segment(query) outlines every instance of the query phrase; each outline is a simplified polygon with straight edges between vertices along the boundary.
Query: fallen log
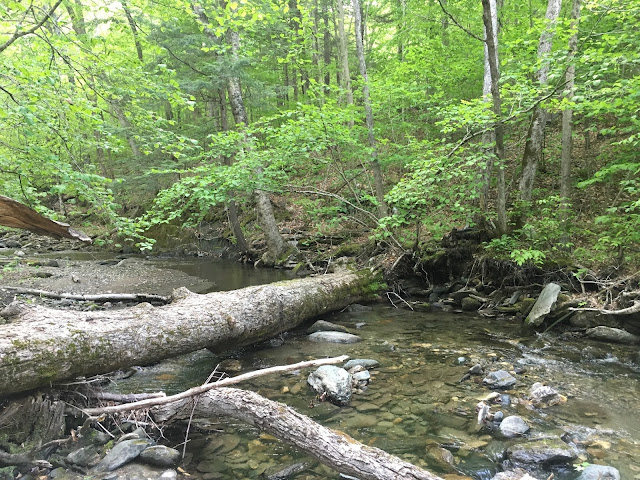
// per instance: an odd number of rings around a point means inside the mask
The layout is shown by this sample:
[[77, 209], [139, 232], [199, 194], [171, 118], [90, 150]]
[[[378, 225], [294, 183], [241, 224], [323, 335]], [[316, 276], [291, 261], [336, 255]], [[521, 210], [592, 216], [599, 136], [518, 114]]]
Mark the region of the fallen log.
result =
[[156, 308], [147, 303], [120, 310], [85, 312], [60, 310], [39, 306], [23, 306], [12, 309], [14, 316], [8, 324], [0, 325], [0, 396], [24, 391], [79, 376], [88, 376], [133, 366], [150, 364], [169, 357], [205, 348], [222, 350], [263, 341], [295, 327], [304, 321], [329, 311], [343, 308], [351, 303], [369, 298], [379, 284], [374, 274], [367, 270], [359, 272], [344, 272], [245, 288], [239, 290], [198, 295], [183, 288], [173, 291], [172, 303]]
[[344, 474], [351, 475], [363, 480], [443, 480], [437, 476], [377, 448], [364, 445], [344, 433], [332, 430], [317, 423], [308, 417], [283, 404], [269, 400], [253, 392], [230, 388], [220, 388], [209, 391], [198, 397], [196, 401], [188, 399], [153, 408], [151, 412], [156, 422], [168, 422], [187, 421], [191, 416], [204, 417], [218, 416], [234, 418], [254, 426], [304, 451], [312, 457]]
[[31, 208], [8, 197], [0, 195], [0, 225], [16, 228], [25, 229], [38, 234], [47, 235], [56, 238], [69, 238], [92, 244], [92, 239], [80, 231], [76, 231], [67, 224], [51, 220], [41, 215]]
[[171, 297], [162, 296], [153, 294], [138, 293], [126, 294], [83, 294], [61, 293], [53, 292], [39, 289], [35, 289], [20, 287], [6, 286], [1, 289], [17, 294], [28, 295], [56, 299], [65, 299], [77, 301], [89, 301], [98, 303], [115, 302], [150, 302], [164, 304], [171, 302]]

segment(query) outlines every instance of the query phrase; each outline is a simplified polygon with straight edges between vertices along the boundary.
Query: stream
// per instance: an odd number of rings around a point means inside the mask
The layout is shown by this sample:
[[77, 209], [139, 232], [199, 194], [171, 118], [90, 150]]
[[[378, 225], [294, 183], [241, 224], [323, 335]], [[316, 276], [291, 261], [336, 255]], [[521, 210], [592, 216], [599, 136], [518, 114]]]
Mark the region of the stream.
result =
[[[356, 394], [348, 407], [337, 407], [327, 402], [320, 403], [305, 383], [309, 371], [260, 378], [238, 386], [291, 406], [324, 425], [345, 432], [364, 443], [385, 450], [440, 475], [453, 474], [450, 478], [490, 479], [500, 468], [502, 450], [516, 440], [502, 439], [497, 431], [477, 424], [475, 405], [491, 391], [481, 383], [483, 375], [460, 381], [472, 364], [483, 364], [486, 372], [503, 369], [516, 372], [517, 385], [506, 392], [512, 404], [492, 406], [492, 411], [502, 410], [505, 415], [519, 415], [531, 425], [530, 438], [545, 434], [564, 435], [580, 455], [576, 462], [600, 463], [618, 468], [623, 479], [640, 478], [640, 443], [639, 372], [636, 348], [600, 343], [584, 339], [566, 340], [556, 334], [532, 335], [521, 332], [521, 323], [510, 318], [491, 319], [460, 313], [415, 312], [381, 304], [351, 312], [339, 312], [322, 318], [347, 327], [364, 341], [351, 345], [307, 342], [304, 327], [280, 336], [276, 341], [218, 355], [203, 350], [147, 367], [112, 388], [121, 393], [163, 391], [170, 395], [203, 382], [221, 361], [230, 375], [309, 359], [346, 354], [353, 358], [373, 358], [380, 362], [365, 393]], [[310, 467], [292, 478], [299, 480], [338, 479], [338, 474], [251, 427], [222, 420], [217, 424], [203, 426], [190, 434], [185, 467], [194, 479], [254, 479], [297, 462], [309, 462]], [[215, 266], [199, 260], [163, 261], [161, 265], [215, 282], [214, 291], [283, 279], [285, 272], [249, 269], [233, 263], [216, 261]], [[567, 403], [544, 409], [532, 408], [525, 400], [532, 384], [541, 380], [567, 397]], [[559, 480], [576, 479], [580, 472], [567, 467], [544, 471]], [[453, 453], [455, 468], [442, 460], [442, 447]], [[174, 439], [174, 446], [185, 439]]]
[[[138, 369], [132, 377], [110, 384], [110, 391], [125, 393], [165, 391], [169, 395], [203, 383], [220, 363], [230, 376], [256, 369], [345, 354], [353, 358], [376, 359], [381, 365], [371, 371], [371, 382], [363, 393], [355, 394], [346, 408], [319, 401], [305, 381], [311, 370], [263, 377], [237, 385], [291, 406], [327, 427], [342, 431], [368, 445], [378, 447], [448, 479], [488, 480], [501, 470], [502, 454], [507, 446], [543, 435], [562, 436], [580, 455], [575, 463], [597, 463], [618, 468], [622, 479], [640, 479], [640, 361], [637, 348], [563, 336], [555, 333], [532, 335], [522, 330], [521, 322], [509, 317], [495, 319], [450, 312], [416, 312], [382, 303], [369, 307], [357, 308], [325, 316], [321, 319], [345, 326], [363, 339], [359, 344], [312, 343], [306, 339], [306, 325], [262, 345], [216, 354], [203, 350]], [[254, 269], [231, 261], [208, 258], [178, 259], [127, 258], [124, 263], [107, 255], [54, 253], [42, 256], [59, 259], [59, 267], [38, 267], [40, 272], [51, 272], [54, 287], [167, 294], [173, 288], [184, 285], [199, 293], [233, 289], [290, 278], [288, 271]], [[306, 469], [291, 478], [297, 480], [324, 480], [345, 478], [294, 449], [243, 424], [234, 424], [225, 419], [210, 424], [195, 419], [190, 432], [183, 469], [194, 479], [218, 479], [227, 480], [261, 478], [299, 462], [309, 463]], [[516, 372], [517, 385], [503, 393], [509, 404], [492, 405], [492, 411], [521, 416], [532, 427], [524, 439], [504, 439], [492, 425], [477, 425], [476, 404], [491, 392], [478, 375], [461, 381], [472, 365], [483, 365], [485, 373], [498, 370]], [[532, 383], [545, 382], [567, 397], [566, 403], [544, 409], [534, 408], [526, 400]], [[580, 473], [570, 465], [533, 473], [538, 479], [546, 478], [553, 472], [556, 480], [575, 480]], [[114, 261], [108, 273], [96, 273], [86, 261]], [[25, 280], [27, 285], [46, 289], [42, 275]], [[167, 444], [182, 450], [183, 432], [181, 437], [169, 436]], [[73, 283], [69, 272], [74, 272], [83, 283]], [[142, 266], [150, 267], [151, 274], [143, 274]]]

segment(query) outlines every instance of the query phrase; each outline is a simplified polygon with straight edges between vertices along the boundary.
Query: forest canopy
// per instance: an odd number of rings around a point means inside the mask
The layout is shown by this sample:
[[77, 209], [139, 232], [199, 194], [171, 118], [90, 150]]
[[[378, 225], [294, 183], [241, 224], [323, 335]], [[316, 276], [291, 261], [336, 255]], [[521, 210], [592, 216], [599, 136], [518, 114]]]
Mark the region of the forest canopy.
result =
[[321, 0], [164, 1], [6, 0], [0, 7], [0, 192], [58, 220], [95, 233], [98, 243], [128, 243], [150, 251], [161, 228], [172, 226], [189, 236], [205, 222], [224, 224], [223, 233], [244, 250], [251, 248], [246, 238], [263, 237], [268, 249], [267, 263], [277, 263], [291, 251], [280, 235], [281, 227], [324, 233], [345, 230], [363, 232], [374, 242], [399, 250], [426, 248], [450, 230], [473, 225], [489, 232], [484, 251], [520, 264], [542, 264], [555, 257], [579, 264], [637, 264], [640, 244], [640, 121], [637, 114], [640, 103], [640, 2], [636, 0], [509, 1]]

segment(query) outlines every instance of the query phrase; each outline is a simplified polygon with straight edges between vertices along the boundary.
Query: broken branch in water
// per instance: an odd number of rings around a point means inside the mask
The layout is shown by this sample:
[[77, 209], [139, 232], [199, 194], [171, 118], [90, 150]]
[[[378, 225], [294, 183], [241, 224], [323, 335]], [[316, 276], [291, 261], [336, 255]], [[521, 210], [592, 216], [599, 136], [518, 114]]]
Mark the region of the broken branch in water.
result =
[[218, 382], [197, 386], [177, 394], [160, 398], [149, 399], [121, 405], [98, 408], [81, 409], [86, 415], [93, 416], [115, 413], [164, 405], [183, 399], [199, 395], [216, 388], [239, 383], [243, 381], [270, 374], [277, 373], [305, 368], [344, 362], [350, 356], [342, 355], [343, 356], [299, 362], [299, 363], [266, 368], [217, 381]]

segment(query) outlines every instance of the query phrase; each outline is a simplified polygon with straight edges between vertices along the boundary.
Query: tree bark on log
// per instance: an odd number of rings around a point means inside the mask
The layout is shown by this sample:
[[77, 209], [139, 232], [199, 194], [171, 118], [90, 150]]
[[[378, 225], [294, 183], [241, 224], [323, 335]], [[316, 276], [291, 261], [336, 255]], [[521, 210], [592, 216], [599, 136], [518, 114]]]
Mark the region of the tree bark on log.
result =
[[306, 416], [283, 404], [269, 400], [253, 392], [230, 388], [219, 388], [208, 392], [197, 398], [194, 409], [194, 399], [187, 399], [152, 409], [152, 414], [157, 422], [170, 422], [188, 420], [191, 415], [202, 417], [220, 416], [234, 418], [254, 426], [304, 451], [321, 462], [345, 474], [356, 476], [363, 480], [442, 480], [441, 478], [374, 447], [366, 446], [347, 435], [322, 426]]
[[138, 365], [150, 364], [166, 358], [204, 348], [223, 349], [256, 343], [293, 328], [305, 321], [326, 312], [343, 308], [351, 303], [367, 299], [376, 285], [375, 276], [367, 270], [359, 272], [345, 272], [256, 286], [233, 291], [197, 295], [184, 288], [175, 290], [172, 304], [156, 307], [145, 303], [122, 310], [87, 312], [67, 311], [38, 306], [22, 306], [10, 323], [0, 326], [0, 396], [17, 393], [82, 375], [87, 376]]

